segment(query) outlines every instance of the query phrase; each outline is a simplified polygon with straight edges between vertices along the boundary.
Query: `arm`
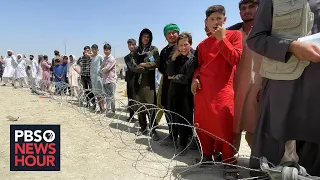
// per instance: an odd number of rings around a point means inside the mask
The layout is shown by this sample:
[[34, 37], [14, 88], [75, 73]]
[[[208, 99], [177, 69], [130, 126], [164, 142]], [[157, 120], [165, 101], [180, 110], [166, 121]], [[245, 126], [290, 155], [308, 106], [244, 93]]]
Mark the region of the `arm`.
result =
[[76, 62], [76, 64], [80, 66], [82, 61], [82, 58], [79, 58]]
[[116, 65], [116, 61], [114, 57], [110, 58], [110, 60], [104, 68], [103, 66], [103, 70], [109, 71]]
[[166, 70], [164, 62], [165, 64], [166, 62], [165, 63], [166, 59], [163, 59], [163, 52], [164, 54], [163, 50], [164, 52], [163, 48], [160, 53], [160, 63], [159, 61], [158, 71], [162, 74], [164, 74]]
[[291, 57], [292, 53], [288, 52], [290, 45], [293, 41], [292, 39], [288, 39], [276, 37], [271, 35], [272, 24], [273, 14], [273, 5], [272, 0], [265, 0], [261, 1], [254, 21], [254, 25], [251, 31], [248, 36], [247, 40], [247, 44], [250, 49], [259, 54], [266, 57], [279, 61], [286, 63]]
[[182, 60], [179, 58], [182, 58], [182, 56], [178, 56], [176, 59], [172, 59], [172, 56], [170, 59], [167, 65], [166, 72], [168, 76], [168, 77], [172, 77], [171, 78], [175, 75], [176, 66], [176, 62]]
[[140, 73], [140, 74], [145, 72], [146, 70], [145, 68], [141, 67], [135, 63], [134, 59], [128, 55], [124, 57], [124, 59], [127, 66], [130, 70], [136, 73]]
[[222, 55], [228, 62], [231, 66], [237, 65], [239, 62], [241, 57], [242, 51], [242, 33], [239, 31], [234, 31], [234, 33], [228, 39], [227, 37], [220, 41], [217, 46], [219, 49]]
[[52, 71], [54, 76], [58, 78], [59, 77], [54, 69], [53, 71]]
[[182, 68], [182, 73], [184, 70], [184, 73], [182, 74], [178, 74], [173, 77], [172, 82], [183, 84], [189, 84], [191, 82], [193, 75], [194, 72], [196, 68], [197, 64], [197, 58], [193, 56], [193, 57], [188, 60], [184, 65]]
[[159, 67], [160, 63], [160, 57], [158, 49], [155, 47], [154, 47], [153, 51], [153, 55], [154, 61], [152, 62], [147, 62], [146, 64], [146, 68], [150, 69], [154, 69], [158, 67]]
[[45, 67], [50, 69], [51, 67], [47, 62], [43, 61], [43, 63]]

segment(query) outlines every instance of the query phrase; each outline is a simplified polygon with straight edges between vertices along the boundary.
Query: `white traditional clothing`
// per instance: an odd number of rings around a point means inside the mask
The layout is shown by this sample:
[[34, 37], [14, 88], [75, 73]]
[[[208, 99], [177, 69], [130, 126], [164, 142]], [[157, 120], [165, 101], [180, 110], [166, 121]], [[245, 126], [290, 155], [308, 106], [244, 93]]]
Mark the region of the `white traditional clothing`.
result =
[[79, 78], [80, 66], [77, 65], [76, 59], [74, 55], [72, 55], [73, 59], [70, 58], [70, 60], [68, 64], [68, 73], [67, 71], [68, 82], [70, 86], [71, 90], [71, 95], [74, 96], [78, 96], [79, 88], [79, 84], [78, 80]]
[[39, 66], [36, 60], [31, 60], [30, 63], [30, 76], [31, 88], [38, 88], [39, 86], [37, 78], [38, 76], [38, 72]]
[[[26, 67], [27, 65], [25, 60], [21, 58], [15, 61], [16, 65], [15, 73], [14, 75], [15, 79], [19, 82], [20, 86], [26, 87], [27, 85], [27, 81], [26, 77], [27, 79]], [[17, 56], [21, 56], [21, 57], [23, 56], [19, 55]]]
[[37, 78], [38, 82], [40, 82], [42, 80], [43, 72], [41, 64], [43, 60], [40, 60], [38, 64]]
[[[4, 67], [3, 76], [3, 80], [4, 84], [7, 84], [10, 78], [11, 80], [14, 76], [15, 70], [15, 65], [16, 57], [12, 54], [11, 56], [7, 56], [3, 59]], [[13, 52], [9, 50], [8, 50], [8, 52]]]

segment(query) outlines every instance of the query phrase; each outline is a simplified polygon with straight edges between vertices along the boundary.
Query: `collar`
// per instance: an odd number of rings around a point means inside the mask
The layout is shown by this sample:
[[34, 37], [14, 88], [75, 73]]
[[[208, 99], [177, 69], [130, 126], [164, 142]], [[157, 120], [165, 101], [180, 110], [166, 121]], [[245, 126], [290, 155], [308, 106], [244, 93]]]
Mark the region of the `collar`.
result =
[[194, 56], [192, 52], [191, 53], [191, 49], [186, 57], [189, 59], [193, 58]]

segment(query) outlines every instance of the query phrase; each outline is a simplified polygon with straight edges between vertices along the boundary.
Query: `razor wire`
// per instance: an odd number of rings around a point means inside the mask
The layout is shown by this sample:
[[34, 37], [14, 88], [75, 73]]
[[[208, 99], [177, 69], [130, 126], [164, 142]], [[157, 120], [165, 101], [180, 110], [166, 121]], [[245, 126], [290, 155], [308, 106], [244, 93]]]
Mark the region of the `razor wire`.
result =
[[[261, 158], [244, 155], [240, 155], [239, 151], [229, 142], [195, 125], [191, 125], [188, 120], [179, 114], [165, 109], [162, 109], [153, 104], [141, 103], [138, 101], [131, 99], [132, 105], [129, 106], [120, 100], [116, 100], [116, 104], [118, 104], [117, 113], [113, 114], [108, 112], [108, 108], [116, 94], [116, 90], [113, 97], [102, 90], [83, 89], [80, 82], [78, 88], [70, 86], [64, 82], [54, 82], [39, 80], [38, 84], [26, 87], [31, 89], [31, 92], [37, 95], [41, 98], [49, 98], [60, 104], [68, 104], [78, 112], [86, 117], [86, 120], [90, 120], [94, 123], [98, 122], [103, 128], [98, 130], [100, 134], [108, 125], [108, 129], [113, 137], [103, 137], [112, 140], [116, 139], [124, 145], [120, 148], [110, 142], [108, 143], [116, 149], [125, 150], [135, 150], [139, 155], [134, 159], [129, 159], [133, 161], [133, 167], [139, 172], [145, 175], [157, 178], [167, 178], [186, 179], [182, 176], [190, 176], [195, 175], [199, 178], [205, 174], [211, 173], [224, 170], [223, 165], [235, 167], [240, 173], [249, 172], [258, 172], [259, 176], [252, 177], [241, 174], [243, 180], [256, 179], [272, 179], [276, 180], [280, 179], [287, 180], [291, 179], [296, 180], [303, 180], [320, 179], [319, 177], [310, 176], [302, 166], [296, 167], [276, 166], [269, 162], [265, 158]], [[168, 157], [169, 162], [160, 159], [155, 149], [161, 147], [161, 151], [168, 151], [170, 146], [165, 146], [153, 147], [154, 142], [151, 137], [151, 132], [164, 126], [184, 126], [192, 129], [193, 134], [185, 149], [189, 149], [192, 142], [198, 140], [197, 131], [201, 131], [230, 146], [234, 149], [236, 159], [245, 158], [251, 158], [260, 160], [261, 169], [254, 169], [239, 165], [224, 162], [232, 159], [232, 157], [221, 162], [212, 161], [203, 163], [202, 161], [203, 157], [201, 144], [197, 142], [198, 151], [201, 156], [200, 162], [191, 165], [177, 166], [180, 153], [176, 151], [178, 142], [173, 141], [174, 152], [171, 158]], [[157, 118], [160, 112], [164, 115], [174, 115], [178, 116], [185, 121], [185, 125], [181, 123], [169, 122], [149, 125], [149, 130], [146, 136], [138, 136], [131, 134], [139, 129], [138, 121], [133, 118], [140, 113], [146, 113], [149, 121], [155, 123], [157, 119], [150, 118]], [[139, 167], [139, 162], [148, 163], [156, 163], [164, 168], [165, 175], [159, 176], [142, 171]], [[134, 115], [127, 121], [121, 120], [121, 116], [127, 117], [127, 109], [134, 109]], [[145, 138], [147, 137], [147, 149], [143, 148], [139, 143], [133, 143]], [[153, 153], [154, 160], [148, 160], [146, 157], [148, 152]], [[102, 112], [97, 109], [102, 101], [105, 107]], [[125, 139], [125, 135], [131, 135], [131, 138]], [[168, 135], [158, 142], [160, 143], [170, 135]], [[96, 105], [92, 109], [84, 107], [89, 107]], [[171, 167], [175, 161], [176, 166]], [[91, 92], [93, 97], [88, 97]], [[112, 129], [118, 129], [117, 133]], [[143, 167], [147, 169], [151, 167]], [[129, 101], [125, 99], [124, 101]]]

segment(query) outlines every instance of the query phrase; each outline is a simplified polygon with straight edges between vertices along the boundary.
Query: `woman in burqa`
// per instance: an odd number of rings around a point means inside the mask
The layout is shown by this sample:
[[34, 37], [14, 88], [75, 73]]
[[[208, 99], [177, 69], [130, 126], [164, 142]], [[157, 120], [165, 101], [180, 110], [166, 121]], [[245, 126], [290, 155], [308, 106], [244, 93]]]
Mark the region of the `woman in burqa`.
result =
[[155, 125], [155, 111], [151, 109], [156, 107], [154, 106], [155, 102], [155, 68], [159, 65], [160, 59], [159, 52], [157, 47], [151, 45], [153, 37], [152, 32], [148, 29], [143, 29], [140, 34], [139, 39], [139, 45], [133, 55], [133, 57], [128, 64], [129, 68], [134, 72], [135, 72], [134, 77], [130, 83], [131, 83], [134, 88], [134, 92], [135, 100], [145, 104], [135, 105], [135, 110], [140, 112], [138, 115], [139, 123], [141, 128], [137, 131], [136, 135], [141, 135], [147, 133], [147, 116], [149, 120], [149, 127], [152, 129], [151, 134], [152, 139], [156, 141], [159, 140], [158, 134], [153, 128]]
[[[320, 176], [320, 119], [320, 79], [320, 49], [310, 43], [296, 41], [296, 37], [291, 32], [299, 26], [303, 28], [307, 27], [306, 31], [300, 31], [306, 34], [311, 30], [312, 34], [319, 33], [320, 29], [320, 0], [278, 1], [268, 0], [264, 0], [260, 2], [253, 27], [247, 39], [247, 44], [253, 51], [271, 59], [266, 59], [266, 63], [276, 63], [277, 70], [279, 65], [286, 65], [296, 58], [297, 63], [310, 63], [303, 70], [302, 74], [292, 80], [278, 80], [271, 78], [264, 78], [262, 88], [260, 100], [261, 104], [260, 114], [257, 125], [251, 154], [250, 165], [251, 168], [260, 168], [259, 162], [255, 157], [264, 157], [270, 162], [276, 165], [288, 159], [287, 153], [292, 150], [296, 150], [290, 158], [297, 162], [305, 168], [309, 174], [316, 176]], [[275, 33], [271, 33], [272, 28], [277, 28], [282, 35], [275, 35]], [[296, 148], [293, 146], [288, 152], [290, 146], [286, 146], [289, 141], [296, 143]], [[274, 12], [282, 15], [278, 19], [274, 17]], [[290, 35], [295, 38], [284, 37]], [[278, 11], [273, 12], [276, 6]], [[312, 10], [309, 14], [309, 6]], [[306, 17], [306, 21], [302, 17]]]

